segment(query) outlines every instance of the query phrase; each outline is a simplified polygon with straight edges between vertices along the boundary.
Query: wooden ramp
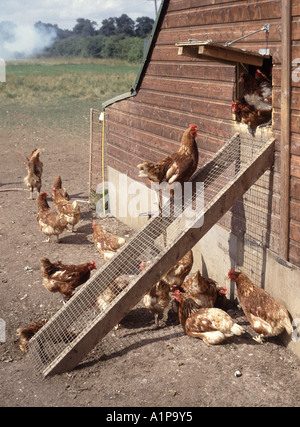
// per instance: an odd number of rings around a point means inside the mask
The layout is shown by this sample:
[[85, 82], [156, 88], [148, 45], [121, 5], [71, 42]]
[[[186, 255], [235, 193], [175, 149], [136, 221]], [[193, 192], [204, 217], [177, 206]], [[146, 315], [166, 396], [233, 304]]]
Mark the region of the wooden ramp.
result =
[[[94, 274], [91, 278], [46, 324], [28, 343], [28, 353], [37, 371], [46, 376], [70, 371], [78, 365], [85, 355], [89, 353], [140, 300], [143, 296], [160, 277], [190, 250], [242, 196], [273, 163], [275, 140], [259, 141], [236, 133], [216, 154], [209, 162], [192, 177], [194, 192], [185, 204], [183, 213], [181, 204], [175, 208], [172, 216], [164, 214], [154, 217], [108, 262]], [[141, 272], [139, 265], [141, 261], [147, 261], [147, 268]], [[96, 304], [97, 298], [102, 294], [102, 304], [101, 308]], [[116, 278], [119, 282], [115, 286], [113, 283]], [[108, 298], [109, 293], [114, 298]]]

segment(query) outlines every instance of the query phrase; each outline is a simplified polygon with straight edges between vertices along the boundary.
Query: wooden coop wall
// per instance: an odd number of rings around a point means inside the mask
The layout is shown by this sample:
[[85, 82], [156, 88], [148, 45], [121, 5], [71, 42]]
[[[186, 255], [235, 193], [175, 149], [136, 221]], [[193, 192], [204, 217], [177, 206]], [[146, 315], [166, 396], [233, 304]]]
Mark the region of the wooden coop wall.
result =
[[[219, 43], [234, 40], [260, 28], [266, 24], [270, 24], [270, 33], [259, 32], [234, 44], [235, 47], [257, 52], [261, 49], [269, 49], [273, 62], [273, 121], [271, 133], [277, 138], [274, 167], [221, 220], [219, 224], [237, 235], [244, 242], [249, 241], [249, 247], [269, 249], [280, 255], [280, 179], [281, 93], [281, 56], [282, 0], [263, 0], [259, 2], [252, 0], [245, 1], [211, 0], [165, 0], [153, 45], [137, 87], [137, 95], [112, 104], [106, 108], [106, 123], [107, 165], [139, 181], [136, 165], [144, 160], [155, 161], [178, 149], [183, 130], [194, 122], [198, 127], [199, 166], [203, 165], [241, 127], [233, 119], [231, 103], [236, 91], [236, 65], [180, 56], [175, 44], [189, 39], [208, 40]], [[300, 267], [300, 106], [299, 82], [292, 82], [291, 144], [290, 171], [290, 227], [288, 260]], [[300, 4], [298, 0], [292, 0], [292, 58], [300, 58]], [[246, 252], [240, 258], [247, 257]], [[265, 137], [260, 133], [258, 137]]]

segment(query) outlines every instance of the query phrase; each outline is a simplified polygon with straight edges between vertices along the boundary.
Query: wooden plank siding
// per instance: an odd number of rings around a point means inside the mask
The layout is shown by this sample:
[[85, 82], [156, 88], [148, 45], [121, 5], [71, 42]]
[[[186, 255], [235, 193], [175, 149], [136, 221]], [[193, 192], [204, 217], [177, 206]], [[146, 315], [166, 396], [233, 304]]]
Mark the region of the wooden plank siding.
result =
[[[300, 266], [300, 190], [299, 192], [300, 186], [300, 72], [298, 82], [292, 79], [291, 84], [292, 85], [291, 92], [291, 146], [290, 150], [291, 154], [290, 175], [291, 175], [290, 188], [290, 227], [289, 260], [295, 264]], [[292, 0], [292, 40], [291, 55], [292, 61], [300, 57], [300, 2], [296, 0]]]
[[[139, 181], [136, 165], [143, 160], [156, 161], [178, 149], [183, 131], [191, 123], [195, 123], [198, 127], [199, 166], [203, 165], [239, 129], [239, 125], [234, 121], [231, 109], [231, 100], [235, 97], [236, 83], [236, 68], [234, 64], [224, 64], [214, 61], [179, 56], [175, 43], [184, 42], [191, 38], [203, 41], [210, 40], [217, 43], [223, 43], [234, 40], [260, 28], [266, 24], [270, 24], [270, 33], [260, 32], [233, 44], [235, 47], [257, 52], [261, 49], [269, 49], [273, 62], [273, 133], [276, 138], [276, 147], [274, 168], [271, 179], [260, 180], [256, 188], [265, 203], [263, 210], [269, 209], [266, 239], [268, 247], [278, 255], [280, 251], [280, 152], [281, 110], [281, 0], [235, 0], [168, 0], [163, 14], [161, 24], [158, 28], [154, 44], [139, 82], [136, 96], [114, 103], [106, 108], [106, 126], [107, 164]], [[289, 260], [300, 267], [300, 82], [292, 82], [291, 105], [290, 228]], [[255, 208], [255, 203], [245, 198], [220, 220], [219, 224], [235, 233], [247, 226], [247, 230], [255, 229], [259, 218], [254, 220], [250, 218]], [[292, 0], [292, 59], [300, 58], [300, 1]]]

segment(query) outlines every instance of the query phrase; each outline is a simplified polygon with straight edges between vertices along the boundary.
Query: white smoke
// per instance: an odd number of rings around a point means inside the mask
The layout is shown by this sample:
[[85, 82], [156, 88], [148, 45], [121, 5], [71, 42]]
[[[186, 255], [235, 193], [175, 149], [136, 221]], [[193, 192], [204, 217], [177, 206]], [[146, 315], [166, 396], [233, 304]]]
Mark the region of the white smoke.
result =
[[48, 28], [25, 25], [17, 25], [7, 21], [0, 23], [0, 58], [6, 60], [33, 57], [40, 53], [42, 53], [45, 48], [51, 45], [57, 36], [56, 31], [52, 28]]

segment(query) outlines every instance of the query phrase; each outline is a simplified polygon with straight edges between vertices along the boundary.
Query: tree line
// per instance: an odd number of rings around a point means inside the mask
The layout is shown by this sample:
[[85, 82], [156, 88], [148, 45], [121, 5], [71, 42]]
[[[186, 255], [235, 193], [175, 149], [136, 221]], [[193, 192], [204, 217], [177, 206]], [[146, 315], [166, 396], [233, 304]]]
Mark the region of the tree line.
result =
[[78, 18], [75, 25], [72, 30], [64, 30], [60, 28], [55, 24], [44, 23], [40, 21], [35, 24], [35, 28], [39, 31], [51, 34], [55, 33], [55, 39], [53, 43], [43, 51], [42, 55], [47, 57], [68, 56], [90, 57], [101, 58], [114, 58], [123, 59], [132, 62], [139, 62], [143, 59], [144, 42], [150, 35], [154, 24], [154, 20], [148, 17], [142, 17], [138, 18], [134, 22], [128, 15], [124, 14], [119, 17], [104, 19], [99, 29], [97, 23], [88, 19]]

